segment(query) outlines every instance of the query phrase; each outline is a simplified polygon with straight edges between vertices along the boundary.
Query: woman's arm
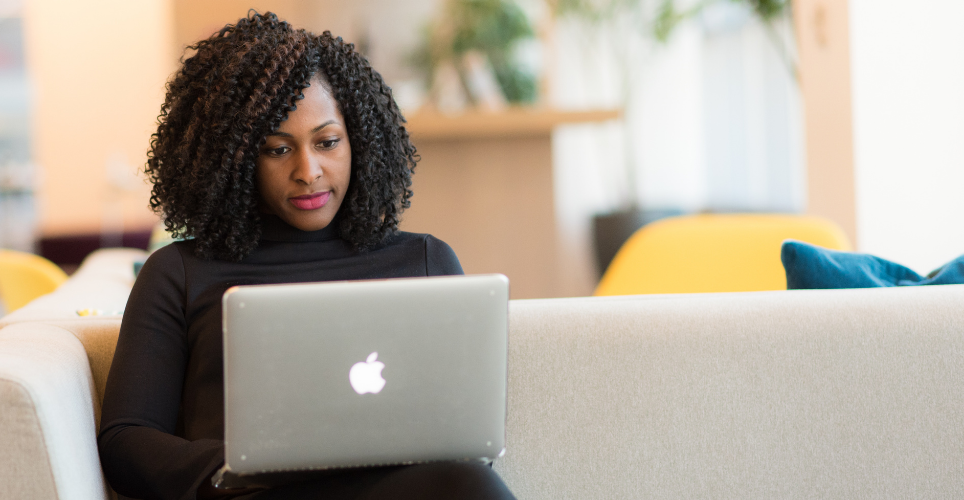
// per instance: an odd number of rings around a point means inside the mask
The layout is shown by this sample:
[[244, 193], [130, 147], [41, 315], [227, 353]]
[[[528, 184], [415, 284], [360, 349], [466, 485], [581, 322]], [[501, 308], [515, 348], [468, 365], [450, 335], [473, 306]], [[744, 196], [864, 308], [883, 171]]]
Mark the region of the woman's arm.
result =
[[223, 441], [214, 439], [191, 441], [175, 436], [185, 371], [190, 352], [186, 336], [184, 266], [178, 249], [172, 244], [153, 253], [140, 272], [128, 301], [107, 383], [102, 411], [102, 422], [98, 440], [101, 462], [106, 478], [114, 489], [122, 495], [150, 499], [193, 499], [200, 482], [223, 462]]

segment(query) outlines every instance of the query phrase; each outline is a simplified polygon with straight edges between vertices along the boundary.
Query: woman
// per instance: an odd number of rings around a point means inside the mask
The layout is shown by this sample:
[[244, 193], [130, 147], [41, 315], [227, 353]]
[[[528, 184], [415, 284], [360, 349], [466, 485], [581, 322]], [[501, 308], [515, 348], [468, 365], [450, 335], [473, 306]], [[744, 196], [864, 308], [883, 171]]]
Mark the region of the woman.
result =
[[292, 28], [272, 14], [252, 14], [190, 48], [195, 51], [171, 81], [152, 142], [146, 172], [154, 183], [151, 206], [175, 235], [186, 239], [154, 252], [142, 268], [130, 296], [107, 385], [98, 442], [104, 472], [114, 490], [126, 497], [184, 499], [214, 497], [275, 498], [512, 498], [511, 494], [489, 467], [464, 464], [438, 464], [352, 470], [266, 491], [213, 490], [209, 478], [223, 463], [223, 380], [220, 300], [225, 290], [233, 285], [462, 274], [460, 263], [449, 246], [434, 237], [398, 232], [399, 214], [409, 206], [411, 175], [417, 158], [390, 90], [352, 46], [326, 33], [319, 36]]

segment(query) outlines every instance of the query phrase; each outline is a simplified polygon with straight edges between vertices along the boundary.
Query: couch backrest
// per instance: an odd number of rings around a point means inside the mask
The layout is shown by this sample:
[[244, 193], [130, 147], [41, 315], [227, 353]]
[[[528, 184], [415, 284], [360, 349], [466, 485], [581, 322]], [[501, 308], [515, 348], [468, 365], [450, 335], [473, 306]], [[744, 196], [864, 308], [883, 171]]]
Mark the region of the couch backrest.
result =
[[[7, 315], [0, 318], [0, 326], [27, 321], [69, 321], [89, 317], [101, 319], [113, 317], [119, 319], [123, 312], [134, 281], [133, 261], [147, 257], [145, 251], [134, 249], [106, 249], [93, 252], [71, 277], [53, 293], [39, 297], [25, 306]], [[95, 316], [80, 316], [86, 312]]]
[[964, 285], [897, 289], [831, 290], [513, 301], [510, 305], [510, 344], [507, 454], [495, 466], [520, 499], [631, 498], [879, 498], [964, 497], [964, 313]]

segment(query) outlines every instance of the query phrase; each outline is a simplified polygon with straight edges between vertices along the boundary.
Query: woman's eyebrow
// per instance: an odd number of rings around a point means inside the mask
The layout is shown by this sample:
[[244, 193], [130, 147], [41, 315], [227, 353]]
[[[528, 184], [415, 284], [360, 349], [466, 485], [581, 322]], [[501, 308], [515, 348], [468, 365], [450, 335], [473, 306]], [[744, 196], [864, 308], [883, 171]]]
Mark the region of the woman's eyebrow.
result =
[[[317, 126], [311, 130], [311, 134], [317, 132], [323, 129], [329, 125], [335, 124], [337, 122], [334, 120], [329, 120]], [[289, 138], [294, 136], [286, 132], [278, 131], [274, 131], [266, 135], [271, 136], [287, 137]]]
[[334, 124], [337, 122], [334, 120], [329, 120], [319, 125], [313, 129], [312, 128], [312, 133], [316, 132], [323, 129], [329, 125]]

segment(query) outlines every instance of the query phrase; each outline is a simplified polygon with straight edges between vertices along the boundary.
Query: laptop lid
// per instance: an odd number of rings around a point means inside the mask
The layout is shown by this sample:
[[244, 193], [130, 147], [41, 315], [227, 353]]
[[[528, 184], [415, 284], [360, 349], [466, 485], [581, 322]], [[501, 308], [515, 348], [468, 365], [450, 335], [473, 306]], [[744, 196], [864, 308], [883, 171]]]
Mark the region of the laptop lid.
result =
[[501, 275], [466, 276], [233, 287], [224, 294], [225, 470], [240, 475], [265, 472], [396, 464], [443, 460], [492, 459], [504, 453], [506, 408], [508, 279]]

